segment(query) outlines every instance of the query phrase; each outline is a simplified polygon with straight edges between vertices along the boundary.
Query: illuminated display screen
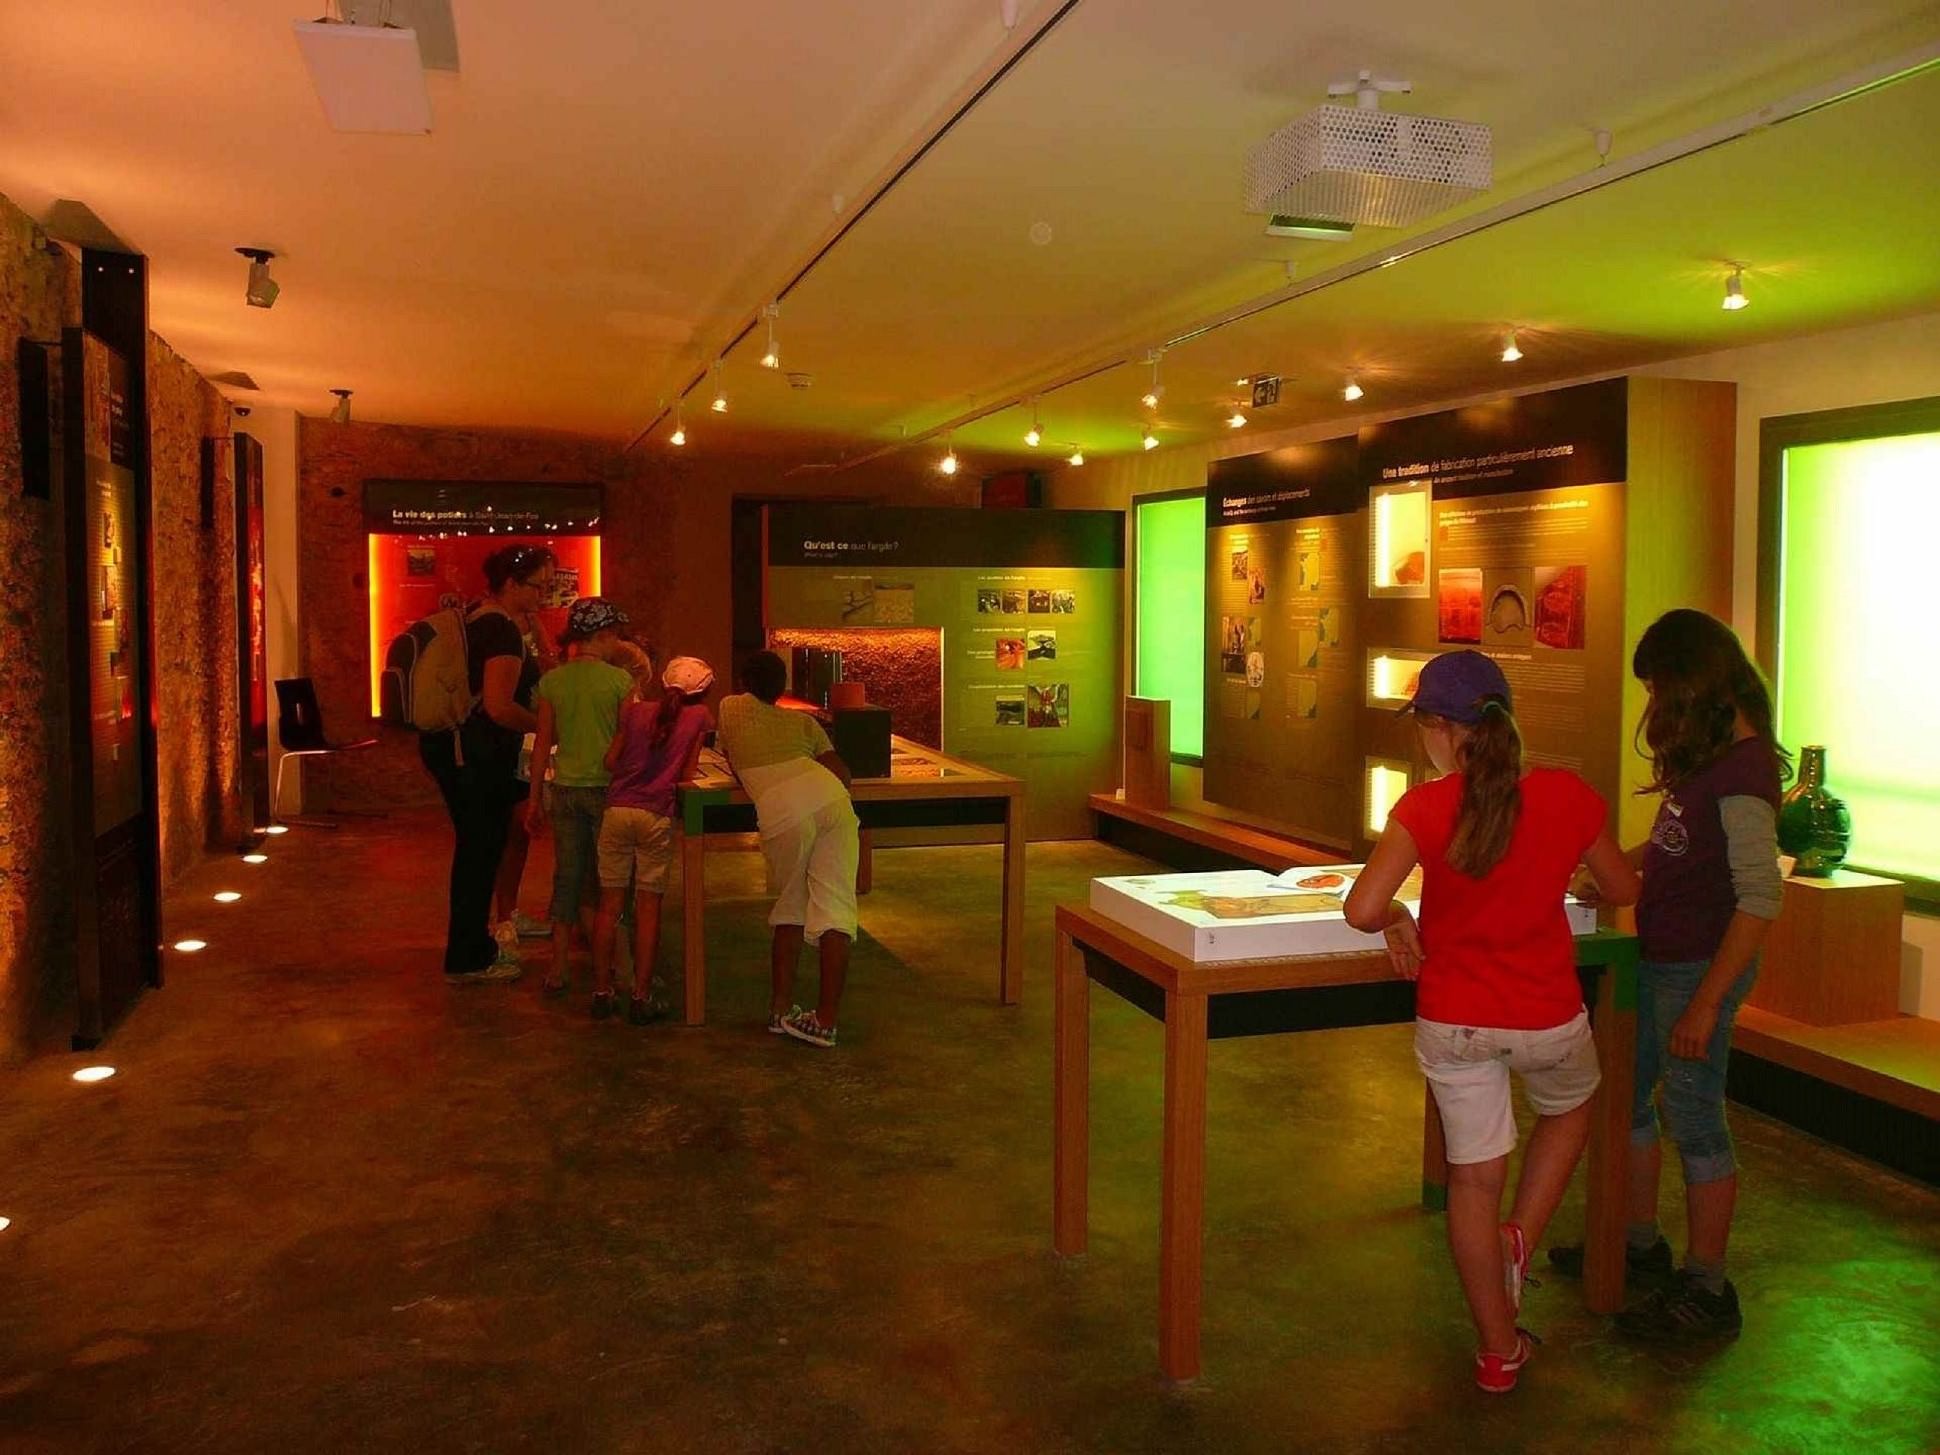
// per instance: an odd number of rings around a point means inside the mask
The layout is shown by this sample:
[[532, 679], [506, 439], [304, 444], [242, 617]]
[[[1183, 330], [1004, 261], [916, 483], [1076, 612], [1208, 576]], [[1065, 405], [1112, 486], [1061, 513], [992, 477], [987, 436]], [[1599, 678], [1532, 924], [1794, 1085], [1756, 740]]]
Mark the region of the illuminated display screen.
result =
[[596, 535], [523, 535], [489, 534], [408, 535], [369, 534], [370, 668], [371, 712], [374, 718], [381, 711], [380, 680], [385, 654], [393, 638], [415, 622], [438, 611], [473, 603], [485, 593], [485, 558], [508, 545], [542, 545], [552, 550], [558, 562], [551, 593], [539, 614], [540, 628], [555, 639], [565, 624], [567, 609], [578, 596], [600, 594], [600, 538]]
[[1848, 860], [1857, 867], [1940, 880], [1940, 674], [1936, 674], [1932, 599], [1933, 545], [1940, 537], [1940, 433], [1790, 447], [1783, 458], [1777, 657], [1778, 733], [1789, 749], [1815, 743], [1827, 747], [1828, 787], [1848, 802], [1854, 825]]
[[1171, 705], [1171, 747], [1174, 754], [1198, 758], [1204, 751], [1206, 592], [1206, 506], [1202, 494], [1138, 502], [1136, 520], [1136, 635], [1135, 696], [1167, 700]]

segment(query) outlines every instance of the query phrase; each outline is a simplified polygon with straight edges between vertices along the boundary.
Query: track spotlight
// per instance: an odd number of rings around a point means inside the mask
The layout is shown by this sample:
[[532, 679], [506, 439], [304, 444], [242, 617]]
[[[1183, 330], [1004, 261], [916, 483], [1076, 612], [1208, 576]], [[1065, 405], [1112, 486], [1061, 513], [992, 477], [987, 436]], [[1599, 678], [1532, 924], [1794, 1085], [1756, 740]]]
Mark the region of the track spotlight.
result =
[[1074, 446], [1072, 452], [1068, 458], [1068, 462], [1071, 466], [1080, 467], [1086, 462], [1081, 447]]
[[1146, 409], [1157, 409], [1164, 393], [1164, 387], [1160, 380], [1160, 360], [1162, 356], [1162, 350], [1155, 350], [1148, 356], [1151, 369], [1151, 378], [1147, 390], [1140, 400]]
[[250, 260], [245, 296], [248, 306], [268, 309], [273, 306], [280, 292], [280, 287], [269, 275], [269, 262], [276, 254], [266, 249], [239, 247], [234, 250]]
[[682, 413], [683, 400], [677, 399], [676, 403], [674, 428], [669, 437], [669, 443], [677, 447], [684, 446], [687, 440], [684, 428]]
[[1250, 377], [1242, 377], [1235, 380], [1235, 386], [1239, 388], [1250, 389], [1253, 382]]
[[1516, 331], [1510, 330], [1500, 356], [1503, 363], [1513, 363], [1518, 361], [1524, 356], [1519, 347]]
[[1738, 311], [1748, 306], [1749, 300], [1743, 289], [1743, 267], [1735, 267], [1726, 282], [1722, 306], [1726, 311]]
[[954, 453], [953, 446], [946, 434], [946, 452], [938, 464], [939, 471], [947, 476], [953, 476], [959, 471], [959, 462]]
[[1024, 441], [1028, 447], [1034, 448], [1038, 447], [1042, 439], [1042, 434], [1037, 405], [1033, 400], [1033, 414], [1031, 426], [1024, 436]]
[[775, 322], [779, 312], [779, 302], [774, 302], [766, 306], [763, 311], [767, 321], [766, 348], [759, 361], [760, 366], [772, 370], [779, 369], [780, 363]]
[[1241, 405], [1236, 402], [1231, 413], [1225, 422], [1231, 428], [1237, 429], [1242, 428], [1248, 423], [1248, 419]]
[[1148, 426], [1144, 429], [1141, 439], [1142, 448], [1147, 451], [1157, 448], [1160, 442], [1152, 429]]
[[1364, 395], [1364, 391], [1355, 379], [1351, 377], [1347, 380], [1342, 392], [1342, 396], [1345, 401], [1350, 403], [1360, 400]]
[[717, 359], [712, 367], [715, 384], [714, 393], [710, 408], [714, 413], [725, 413], [729, 406], [720, 380], [721, 362]]
[[336, 388], [329, 391], [337, 397], [337, 403], [332, 410], [329, 417], [332, 423], [347, 424], [351, 419], [351, 398], [353, 391], [349, 389]]

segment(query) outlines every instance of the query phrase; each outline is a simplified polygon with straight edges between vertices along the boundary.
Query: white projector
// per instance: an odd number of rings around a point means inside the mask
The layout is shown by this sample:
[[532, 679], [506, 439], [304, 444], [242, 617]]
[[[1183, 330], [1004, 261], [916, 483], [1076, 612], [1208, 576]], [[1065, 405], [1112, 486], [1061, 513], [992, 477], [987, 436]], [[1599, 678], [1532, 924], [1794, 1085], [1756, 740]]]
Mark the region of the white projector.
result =
[[1492, 184], [1492, 134], [1488, 125], [1352, 106], [1326, 104], [1287, 125], [1253, 148], [1247, 163], [1244, 204], [1249, 213], [1385, 227], [1405, 227], [1487, 189]]

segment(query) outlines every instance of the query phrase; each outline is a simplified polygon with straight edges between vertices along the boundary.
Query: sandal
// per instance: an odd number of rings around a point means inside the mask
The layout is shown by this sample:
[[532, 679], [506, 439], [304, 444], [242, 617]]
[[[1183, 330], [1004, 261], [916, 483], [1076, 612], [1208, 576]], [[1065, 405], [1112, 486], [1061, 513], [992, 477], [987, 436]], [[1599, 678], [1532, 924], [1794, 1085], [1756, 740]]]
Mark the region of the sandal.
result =
[[616, 995], [612, 990], [597, 992], [592, 997], [590, 1013], [594, 1020], [604, 1020], [612, 1017], [617, 1011]]
[[570, 989], [570, 979], [562, 979], [556, 980], [549, 976], [542, 981], [541, 988], [543, 995], [548, 998], [558, 998], [566, 995]]

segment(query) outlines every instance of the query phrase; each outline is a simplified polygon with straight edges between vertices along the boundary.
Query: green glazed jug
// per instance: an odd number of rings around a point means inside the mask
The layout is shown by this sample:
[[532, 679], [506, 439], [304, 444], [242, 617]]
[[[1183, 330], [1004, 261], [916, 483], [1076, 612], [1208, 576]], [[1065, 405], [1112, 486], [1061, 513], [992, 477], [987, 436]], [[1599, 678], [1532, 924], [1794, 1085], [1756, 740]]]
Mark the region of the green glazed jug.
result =
[[1848, 806], [1825, 787], [1825, 749], [1821, 744], [1802, 747], [1798, 782], [1782, 799], [1776, 827], [1780, 850], [1795, 857], [1794, 874], [1804, 877], [1829, 877], [1844, 861], [1850, 840], [1851, 824]]

